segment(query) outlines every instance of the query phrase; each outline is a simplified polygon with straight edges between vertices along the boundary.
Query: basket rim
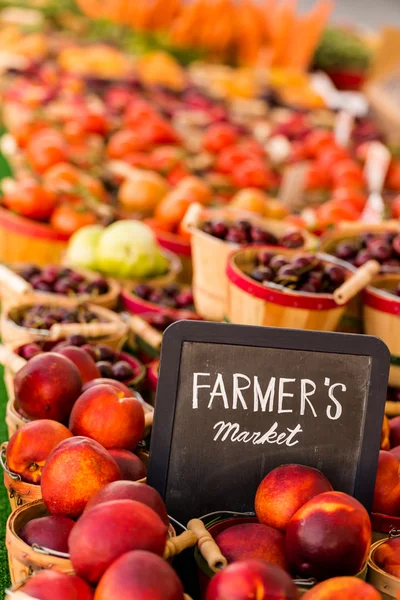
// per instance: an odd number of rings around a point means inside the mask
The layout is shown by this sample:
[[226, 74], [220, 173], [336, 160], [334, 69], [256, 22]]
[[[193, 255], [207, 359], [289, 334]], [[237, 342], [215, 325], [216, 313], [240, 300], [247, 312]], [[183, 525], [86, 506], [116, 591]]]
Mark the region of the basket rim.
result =
[[[176, 309], [162, 306], [143, 299], [130, 291], [131, 286], [125, 285], [121, 291], [121, 299], [126, 309], [134, 314], [138, 314], [139, 315], [151, 313], [158, 314], [158, 313], [170, 315], [177, 318], [184, 319], [189, 318], [194, 319], [201, 319], [201, 317], [194, 311], [182, 309]], [[181, 288], [190, 288], [190, 285], [180, 284]], [[156, 289], [160, 286], [150, 286]]]
[[[366, 288], [363, 292], [363, 303], [370, 308], [389, 314], [396, 315], [400, 315], [400, 298], [383, 289], [381, 289], [371, 285]], [[387, 278], [398, 276], [400, 282], [400, 273], [388, 276]]]
[[148, 376], [149, 382], [155, 392], [156, 387], [157, 389], [158, 381], [158, 371], [160, 362], [159, 358], [155, 360], [151, 361], [148, 366]]
[[153, 231], [155, 235], [157, 240], [163, 248], [177, 254], [177, 255], [182, 256], [191, 257], [191, 247], [190, 240], [178, 234], [171, 232], [165, 231], [159, 228], [153, 223], [146, 223], [147, 220], [143, 221], [150, 226]]
[[62, 242], [67, 242], [71, 236], [58, 232], [49, 225], [17, 214], [2, 206], [0, 206], [0, 226], [4, 226], [9, 230], [17, 234], [40, 239], [44, 239]]

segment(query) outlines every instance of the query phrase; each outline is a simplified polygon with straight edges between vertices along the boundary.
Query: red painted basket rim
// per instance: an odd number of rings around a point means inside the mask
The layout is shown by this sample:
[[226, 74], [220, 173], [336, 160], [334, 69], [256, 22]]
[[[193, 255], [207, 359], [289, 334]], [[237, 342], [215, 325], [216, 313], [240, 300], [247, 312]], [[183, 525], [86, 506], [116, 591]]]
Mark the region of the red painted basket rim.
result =
[[371, 512], [371, 517], [372, 529], [377, 532], [384, 533], [389, 533], [393, 528], [400, 529], [400, 517], [386, 515], [384, 514]]
[[395, 295], [375, 287], [369, 286], [363, 291], [363, 303], [370, 308], [389, 314], [396, 315], [400, 315], [400, 298], [395, 296]]
[[152, 361], [148, 366], [148, 379], [153, 392], [154, 391], [155, 391], [157, 387], [158, 381], [158, 375], [159, 363], [160, 363], [159, 359]]
[[151, 223], [147, 223], [151, 228], [155, 234], [157, 240], [161, 246], [181, 256], [191, 257], [191, 248], [190, 239], [187, 239], [177, 234], [159, 229], [156, 225]]
[[121, 290], [121, 297], [124, 307], [133, 314], [141, 315], [150, 313], [155, 314], [164, 314], [169, 315], [175, 318], [185, 319], [200, 319], [200, 316], [195, 312], [183, 309], [174, 309], [162, 306], [142, 299], [126, 290]]
[[135, 369], [136, 367], [137, 373], [129, 382], [125, 382], [125, 385], [131, 385], [140, 383], [144, 378], [146, 374], [146, 369], [142, 362], [135, 357], [129, 354], [121, 351], [118, 355], [120, 360], [123, 360], [127, 362]]
[[0, 206], [0, 225], [17, 234], [40, 239], [46, 239], [67, 242], [70, 236], [60, 233], [55, 230], [48, 224], [38, 222], [16, 214], [5, 208]]

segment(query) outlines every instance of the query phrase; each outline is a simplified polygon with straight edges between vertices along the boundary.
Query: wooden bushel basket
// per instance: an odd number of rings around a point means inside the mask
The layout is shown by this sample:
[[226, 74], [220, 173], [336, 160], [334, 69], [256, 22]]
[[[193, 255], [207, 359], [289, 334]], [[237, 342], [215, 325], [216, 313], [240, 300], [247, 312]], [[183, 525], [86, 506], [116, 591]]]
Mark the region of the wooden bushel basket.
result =
[[145, 219], [144, 222], [150, 226], [153, 230], [157, 240], [161, 247], [179, 256], [182, 266], [178, 279], [184, 283], [191, 283], [192, 279], [192, 270], [191, 251], [190, 240], [180, 235], [159, 229], [149, 220], [148, 224]]
[[[345, 298], [339, 302], [338, 295], [340, 288], [333, 294], [318, 294], [298, 292], [279, 286], [264, 285], [255, 281], [247, 274], [254, 263], [255, 256], [259, 251], [261, 247], [248, 247], [234, 253], [229, 260], [227, 268], [227, 276], [229, 281], [227, 311], [226, 317], [229, 322], [239, 324], [304, 329], [309, 330], [334, 331], [338, 324], [350, 298]], [[347, 281], [342, 288], [351, 281], [364, 287], [372, 278], [364, 279], [360, 269], [355, 272], [350, 266], [327, 255], [317, 254], [315, 256], [326, 263], [339, 264], [346, 270]], [[294, 256], [297, 251], [279, 249], [279, 253], [288, 256]], [[353, 278], [361, 276], [361, 280], [356, 283]], [[373, 262], [375, 272], [377, 263]], [[355, 294], [353, 288], [350, 294]]]
[[[226, 242], [201, 231], [201, 224], [205, 221], [211, 219], [221, 219], [228, 222], [232, 222], [242, 218], [247, 220], [278, 237], [293, 230], [298, 231], [296, 227], [290, 228], [287, 224], [280, 221], [257, 218], [254, 214], [246, 213], [233, 209], [205, 209], [194, 203], [189, 209], [184, 220], [184, 226], [191, 234], [191, 241], [193, 268], [193, 289], [196, 311], [204, 319], [214, 321], [222, 321], [225, 315], [228, 291], [228, 283], [226, 275], [226, 268], [229, 256], [239, 245]], [[301, 230], [305, 243], [303, 249], [315, 249], [317, 245], [317, 238], [305, 231]]]
[[16, 402], [14, 396], [11, 396], [7, 402], [6, 411], [6, 415], [5, 420], [7, 425], [8, 433], [9, 438], [23, 425], [30, 420], [25, 418], [17, 411]]
[[400, 530], [400, 517], [391, 516], [378, 513], [372, 513], [370, 514], [373, 533], [372, 535], [373, 543], [383, 539], [387, 539], [390, 533], [394, 530]]
[[377, 566], [374, 559], [375, 552], [382, 544], [386, 542], [388, 538], [381, 540], [374, 543], [371, 547], [368, 563], [368, 568], [367, 581], [375, 587], [381, 595], [383, 600], [396, 600], [400, 589], [400, 579], [393, 576], [387, 573]]
[[[133, 285], [127, 285], [122, 289], [121, 296], [121, 300], [124, 307], [129, 313], [138, 315], [145, 314], [162, 314], [169, 315], [176, 319], [201, 319], [201, 317], [193, 311], [184, 309], [171, 308], [145, 300], [133, 293], [132, 289]], [[188, 286], [180, 288], [184, 290], [188, 290]]]
[[14, 512], [18, 507], [42, 498], [41, 488], [40, 484], [32, 484], [22, 481], [20, 476], [10, 471], [7, 467], [5, 453], [7, 444], [6, 442], [2, 444], [1, 451], [0, 460], [4, 473], [4, 484], [7, 490], [11, 508]]
[[389, 385], [393, 387], [400, 387], [400, 298], [389, 292], [388, 290], [393, 290], [400, 281], [400, 274], [381, 276], [373, 282], [373, 286], [368, 287], [364, 292], [363, 297], [363, 309], [365, 333], [381, 338], [389, 348], [391, 355], [391, 364], [389, 378]]

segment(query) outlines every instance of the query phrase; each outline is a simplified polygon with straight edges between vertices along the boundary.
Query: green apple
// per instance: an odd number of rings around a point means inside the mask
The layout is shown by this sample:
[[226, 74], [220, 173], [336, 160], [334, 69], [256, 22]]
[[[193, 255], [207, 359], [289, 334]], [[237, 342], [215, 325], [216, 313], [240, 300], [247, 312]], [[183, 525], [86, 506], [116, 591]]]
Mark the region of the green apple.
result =
[[97, 256], [97, 246], [104, 231], [104, 227], [97, 225], [89, 225], [80, 229], [70, 238], [67, 250], [66, 257], [68, 263], [77, 267], [92, 269], [97, 269], [97, 264], [96, 260]]

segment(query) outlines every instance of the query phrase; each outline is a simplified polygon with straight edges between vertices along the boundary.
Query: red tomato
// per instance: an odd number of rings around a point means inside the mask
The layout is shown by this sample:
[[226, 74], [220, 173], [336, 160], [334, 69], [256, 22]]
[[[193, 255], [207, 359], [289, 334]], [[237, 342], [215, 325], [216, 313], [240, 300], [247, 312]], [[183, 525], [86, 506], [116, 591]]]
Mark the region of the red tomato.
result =
[[101, 135], [105, 135], [108, 130], [108, 123], [107, 119], [105, 115], [101, 113], [97, 113], [86, 111], [84, 111], [78, 120], [80, 123], [84, 131], [88, 133], [93, 133]]
[[336, 163], [349, 158], [349, 152], [344, 148], [339, 146], [333, 145], [331, 147], [327, 147], [319, 154], [317, 159], [319, 164], [324, 168], [330, 171]]
[[66, 235], [71, 235], [81, 228], [87, 225], [91, 225], [97, 223], [97, 218], [95, 214], [87, 209], [82, 205], [77, 204], [76, 206], [68, 203], [63, 203], [55, 209], [52, 215], [50, 223], [55, 230]]
[[138, 125], [138, 132], [145, 142], [152, 145], [167, 144], [175, 144], [180, 141], [177, 133], [168, 121], [160, 117], [145, 120], [141, 125]]
[[231, 146], [223, 149], [218, 155], [216, 161], [215, 169], [220, 172], [228, 174], [232, 173], [237, 166], [250, 158], [248, 153], [239, 146]]
[[225, 148], [235, 144], [239, 138], [236, 129], [232, 125], [225, 123], [218, 123], [210, 126], [205, 133], [203, 140], [203, 146], [206, 151], [213, 153], [218, 153]]
[[147, 144], [139, 133], [129, 129], [123, 129], [113, 134], [108, 143], [107, 150], [108, 157], [114, 159], [120, 159], [126, 156], [126, 155], [142, 151], [147, 147]]
[[182, 161], [183, 153], [181, 149], [173, 146], [161, 146], [154, 149], [151, 155], [151, 159], [152, 163], [154, 169], [161, 173], [166, 174], [170, 172], [176, 165]]
[[39, 183], [32, 179], [27, 179], [17, 183], [13, 190], [5, 194], [3, 198], [3, 204], [11, 210], [23, 216], [37, 220], [47, 220], [51, 215], [57, 204], [57, 198], [53, 193], [43, 188]]
[[56, 130], [52, 129], [43, 129], [34, 134], [29, 141], [26, 150], [27, 159], [32, 168], [39, 173], [43, 173], [49, 168], [54, 165], [68, 160], [68, 147], [64, 136]]
[[249, 138], [247, 139], [241, 140], [240, 144], [239, 144], [241, 151], [246, 152], [252, 156], [257, 156], [261, 158], [265, 158], [265, 153], [264, 149], [261, 144], [254, 139]]
[[400, 196], [397, 196], [393, 202], [391, 208], [393, 218], [400, 218]]
[[238, 165], [234, 170], [232, 174], [233, 181], [236, 186], [240, 188], [244, 188], [251, 187], [264, 189], [269, 187], [273, 182], [273, 175], [262, 161], [253, 159], [250, 159]]
[[298, 162], [303, 161], [307, 159], [307, 151], [303, 141], [297, 141], [292, 142], [291, 147], [290, 156], [289, 158], [291, 162]]
[[12, 133], [17, 143], [20, 148], [25, 148], [28, 144], [31, 137], [39, 131], [49, 128], [49, 124], [44, 121], [39, 120], [35, 120], [12, 129], [11, 133]]
[[331, 169], [331, 177], [334, 186], [357, 187], [362, 188], [364, 185], [364, 176], [361, 167], [351, 159], [345, 159], [333, 165]]
[[131, 166], [135, 168], [148, 169], [153, 169], [153, 162], [151, 157], [147, 153], [141, 152], [135, 152], [125, 155], [122, 160]]
[[343, 205], [335, 200], [330, 200], [319, 207], [316, 212], [319, 226], [325, 227], [339, 223], [341, 221], [354, 221], [358, 220], [360, 215], [359, 211], [354, 208], [350, 205]]
[[191, 174], [188, 170], [182, 163], [178, 163], [169, 173], [167, 177], [169, 184], [173, 186], [177, 184], [183, 179]]
[[317, 190], [327, 188], [329, 188], [330, 182], [329, 175], [326, 170], [319, 165], [317, 161], [310, 164], [307, 172], [306, 187], [307, 190]]
[[361, 191], [352, 187], [339, 187], [334, 190], [332, 196], [332, 200], [335, 200], [338, 204], [346, 206], [350, 206], [356, 209], [361, 213], [365, 206], [367, 200], [367, 196]]
[[132, 102], [127, 108], [124, 115], [124, 122], [127, 127], [132, 127], [134, 128], [144, 123], [145, 121], [156, 118], [159, 116], [155, 109], [149, 104], [144, 101], [138, 101], [136, 102]]
[[386, 182], [389, 188], [396, 191], [400, 191], [400, 160], [393, 159], [391, 164], [389, 170]]
[[332, 147], [335, 143], [334, 137], [332, 133], [328, 131], [315, 129], [309, 133], [306, 137], [304, 141], [304, 145], [308, 156], [313, 157], [317, 157], [324, 149]]

